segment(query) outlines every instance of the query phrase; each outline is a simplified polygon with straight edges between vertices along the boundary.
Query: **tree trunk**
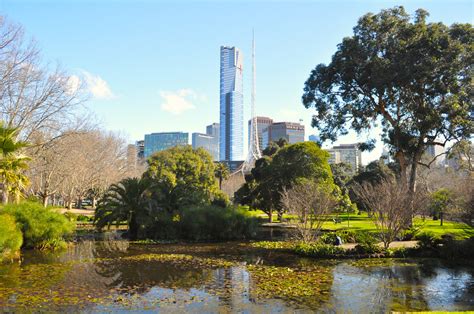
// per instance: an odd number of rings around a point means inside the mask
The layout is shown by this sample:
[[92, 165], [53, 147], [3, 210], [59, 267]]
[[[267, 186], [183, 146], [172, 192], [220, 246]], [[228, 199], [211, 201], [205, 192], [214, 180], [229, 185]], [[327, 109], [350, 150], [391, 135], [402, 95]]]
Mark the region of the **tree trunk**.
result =
[[95, 209], [96, 209], [97, 203], [97, 199], [94, 195], [94, 197], [92, 197], [92, 208]]
[[222, 190], [222, 182], [223, 180], [221, 176], [219, 176], [219, 189]]
[[72, 210], [73, 205], [71, 200], [70, 202], [69, 200], [68, 205], [68, 209], [71, 210]]
[[282, 222], [282, 218], [283, 214], [279, 211], [277, 213], [278, 217], [277, 215], [278, 219], [279, 220], [277, 221]]
[[269, 209], [269, 210], [268, 214], [269, 218], [268, 222], [271, 223], [272, 223], [272, 216], [273, 212], [272, 209]]
[[2, 202], [3, 204], [7, 204], [8, 202], [8, 196], [9, 198], [8, 192], [5, 186], [4, 185], [4, 189], [2, 191]]
[[79, 198], [77, 201], [77, 207], [76, 205], [77, 209], [82, 209], [82, 198]]
[[440, 214], [440, 226], [443, 226], [443, 217], [444, 219], [443, 215], [443, 211], [441, 211]]
[[49, 199], [49, 195], [45, 194], [44, 193], [42, 197], [43, 201], [43, 206], [46, 207], [47, 207]]

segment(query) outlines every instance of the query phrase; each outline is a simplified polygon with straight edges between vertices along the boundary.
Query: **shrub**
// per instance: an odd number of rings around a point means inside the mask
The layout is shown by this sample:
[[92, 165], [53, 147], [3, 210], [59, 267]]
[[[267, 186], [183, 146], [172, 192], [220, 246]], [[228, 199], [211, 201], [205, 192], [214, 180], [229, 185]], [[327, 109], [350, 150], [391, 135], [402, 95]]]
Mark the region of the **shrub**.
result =
[[313, 257], [318, 257], [322, 258], [333, 257], [344, 254], [345, 250], [341, 247], [327, 244], [323, 243], [298, 243], [294, 248], [294, 252], [301, 255]]
[[27, 248], [52, 249], [64, 246], [65, 244], [63, 236], [71, 233], [74, 229], [74, 224], [67, 220], [65, 216], [57, 212], [50, 208], [44, 208], [40, 203], [26, 202], [18, 204], [11, 204], [7, 205], [3, 208], [3, 212], [14, 216], [23, 234], [24, 243], [22, 244]]
[[76, 219], [76, 221], [81, 222], [86, 222], [91, 221], [90, 217], [86, 216], [81, 214], [82, 215], [78, 215]]
[[0, 262], [11, 260], [19, 257], [19, 251], [23, 242], [23, 237], [21, 231], [17, 225], [14, 217], [8, 214], [0, 214]]
[[418, 247], [421, 249], [434, 249], [438, 247], [441, 243], [441, 238], [433, 233], [431, 232], [423, 232], [417, 235], [416, 235], [415, 239], [418, 240]]
[[212, 205], [224, 208], [228, 207], [230, 203], [228, 195], [223, 192], [219, 190], [220, 191], [215, 192], [213, 198], [212, 202], [211, 200], [211, 205]]
[[354, 248], [355, 253], [360, 254], [370, 254], [379, 253], [383, 250], [377, 245], [378, 242], [376, 238], [371, 234], [367, 232], [358, 232], [356, 238], [356, 243], [358, 243]]
[[67, 211], [63, 213], [64, 217], [69, 221], [71, 222], [75, 222], [77, 220], [78, 216], [76, 214], [69, 212], [67, 212]]
[[257, 219], [253, 217], [246, 211], [236, 208], [230, 207], [224, 208], [210, 205], [212, 206], [204, 206], [194, 207], [183, 210], [177, 223], [179, 230], [180, 238], [198, 241], [242, 239], [247, 239], [255, 236], [258, 224]]

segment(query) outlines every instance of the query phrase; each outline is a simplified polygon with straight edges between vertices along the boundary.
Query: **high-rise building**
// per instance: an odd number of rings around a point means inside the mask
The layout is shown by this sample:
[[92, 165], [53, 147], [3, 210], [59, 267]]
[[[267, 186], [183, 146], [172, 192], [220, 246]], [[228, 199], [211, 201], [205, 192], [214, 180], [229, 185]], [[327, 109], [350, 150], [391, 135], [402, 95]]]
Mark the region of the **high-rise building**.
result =
[[202, 148], [209, 152], [213, 159], [215, 161], [219, 160], [219, 147], [218, 143], [217, 138], [211, 135], [199, 133], [192, 133], [192, 145], [193, 149]]
[[144, 152], [145, 148], [145, 145], [144, 140], [138, 140], [140, 141], [136, 141], [135, 145], [137, 150], [137, 157], [139, 161], [143, 161], [145, 158]]
[[[263, 151], [265, 147], [263, 144], [263, 130], [273, 123], [272, 119], [268, 117], [257, 116], [255, 118], [257, 126], [256, 128], [258, 136], [259, 145], [260, 151]], [[251, 126], [252, 120], [251, 118], [248, 122], [248, 142], [250, 146], [251, 144], [250, 134], [251, 132]]]
[[218, 140], [219, 139], [220, 129], [220, 124], [218, 123], [213, 123], [210, 125], [206, 126], [206, 134], [214, 137]]
[[221, 46], [220, 53], [220, 131], [219, 148], [220, 160], [234, 161], [239, 160], [243, 160], [243, 128], [243, 86], [242, 71], [243, 57], [241, 52], [238, 48], [234, 47]]
[[289, 122], [277, 122], [271, 124], [266, 128], [262, 132], [262, 140], [264, 148], [268, 146], [270, 142], [276, 142], [281, 139], [286, 139], [289, 144], [303, 142], [304, 140], [305, 129], [303, 125], [299, 123]]
[[154, 153], [160, 151], [173, 147], [183, 145], [188, 145], [188, 133], [180, 132], [161, 132], [159, 133], [153, 133], [145, 135], [144, 146], [144, 157], [147, 158]]
[[331, 149], [327, 150], [330, 154], [329, 163], [332, 164], [345, 163], [351, 165], [352, 172], [356, 172], [362, 165], [361, 161], [362, 161], [361, 151], [359, 148], [359, 143], [353, 144], [343, 144], [335, 146]]

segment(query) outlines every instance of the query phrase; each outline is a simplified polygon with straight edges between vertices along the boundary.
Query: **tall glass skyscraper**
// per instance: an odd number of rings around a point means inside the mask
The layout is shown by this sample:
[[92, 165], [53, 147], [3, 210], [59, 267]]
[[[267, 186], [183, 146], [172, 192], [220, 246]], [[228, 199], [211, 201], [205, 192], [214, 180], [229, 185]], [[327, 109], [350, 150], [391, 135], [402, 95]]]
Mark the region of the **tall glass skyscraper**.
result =
[[145, 134], [144, 145], [144, 157], [147, 158], [153, 154], [153, 153], [167, 149], [176, 146], [184, 145], [188, 145], [188, 133], [178, 132], [162, 132], [158, 133]]
[[243, 120], [243, 85], [242, 72], [243, 56], [241, 52], [238, 48], [234, 47], [221, 46], [220, 53], [220, 139], [219, 148], [220, 160], [235, 161], [244, 159], [243, 152], [244, 121]]

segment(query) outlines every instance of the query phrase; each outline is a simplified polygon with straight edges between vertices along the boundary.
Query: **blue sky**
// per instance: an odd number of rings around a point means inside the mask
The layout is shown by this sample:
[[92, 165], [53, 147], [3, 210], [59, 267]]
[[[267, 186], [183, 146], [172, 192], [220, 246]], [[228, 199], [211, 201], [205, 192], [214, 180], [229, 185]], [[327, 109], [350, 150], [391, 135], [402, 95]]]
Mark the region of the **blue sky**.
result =
[[[244, 85], [245, 121], [249, 118], [251, 79], [251, 40], [253, 27], [256, 38], [257, 86], [257, 114], [271, 117], [279, 121], [297, 121], [301, 118], [306, 126], [306, 136], [317, 132], [309, 126], [312, 112], [301, 105], [302, 86], [315, 65], [328, 62], [344, 36], [349, 36], [359, 17], [368, 12], [375, 12], [401, 4], [412, 14], [418, 7], [430, 11], [430, 21], [474, 23], [473, 1], [291, 1], [212, 1], [208, 2], [188, 1], [44, 1], [0, 0], [0, 12], [12, 21], [23, 25], [28, 35], [36, 40], [46, 61], [61, 64], [64, 69], [87, 80], [91, 95], [88, 106], [107, 129], [122, 132], [130, 142], [143, 138], [145, 133], [167, 131], [205, 132], [205, 125], [218, 121], [219, 107], [219, 46], [224, 45], [238, 46], [244, 53]], [[358, 136], [350, 134], [336, 143], [347, 143], [365, 139], [367, 135]], [[375, 151], [364, 155], [365, 163], [379, 156], [382, 148], [379, 144]]]

